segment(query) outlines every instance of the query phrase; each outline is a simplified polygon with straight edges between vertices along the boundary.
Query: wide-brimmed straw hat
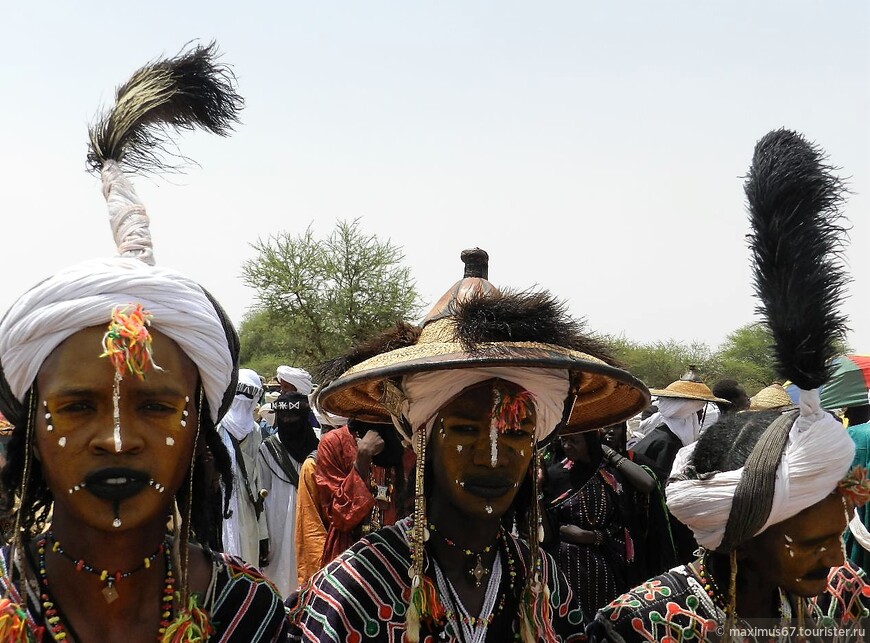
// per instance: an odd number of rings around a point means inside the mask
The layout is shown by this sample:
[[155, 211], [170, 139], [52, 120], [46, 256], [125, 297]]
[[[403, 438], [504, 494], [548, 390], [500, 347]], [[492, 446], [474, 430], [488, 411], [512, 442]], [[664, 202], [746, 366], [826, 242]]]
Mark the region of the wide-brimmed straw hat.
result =
[[750, 398], [750, 411], [771, 410], [790, 410], [798, 408], [782, 385], [778, 383], [774, 383], [762, 389], [754, 396]]
[[708, 386], [699, 380], [687, 378], [685, 375], [681, 379], [673, 382], [663, 389], [650, 389], [651, 395], [668, 398], [672, 398], [698, 400], [731, 404], [730, 400], [716, 397]]
[[[419, 326], [400, 324], [373, 341], [326, 365], [319, 374], [324, 383], [317, 395], [316, 405], [329, 413], [376, 422], [389, 422], [391, 417], [387, 395], [399, 388], [402, 376], [430, 371], [487, 367], [524, 367], [567, 370], [570, 378], [564, 425], [577, 429], [595, 429], [627, 419], [649, 405], [649, 392], [643, 383], [633, 376], [591, 353], [607, 354], [597, 340], [575, 333], [581, 325], [573, 319], [566, 327], [564, 306], [546, 293], [502, 293], [488, 281], [488, 255], [478, 248], [461, 253], [466, 273], [436, 304]], [[396, 387], [386, 386], [391, 381]]]

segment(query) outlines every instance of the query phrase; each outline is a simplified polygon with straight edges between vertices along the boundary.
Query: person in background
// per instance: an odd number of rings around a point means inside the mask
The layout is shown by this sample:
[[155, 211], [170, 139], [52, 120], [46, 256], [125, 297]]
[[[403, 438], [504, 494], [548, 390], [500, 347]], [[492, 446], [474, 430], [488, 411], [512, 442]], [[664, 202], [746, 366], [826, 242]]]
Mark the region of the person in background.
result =
[[750, 408], [751, 401], [744, 388], [735, 379], [723, 379], [716, 382], [712, 388], [712, 392], [715, 397], [726, 400], [728, 403], [716, 402], [720, 416], [747, 410]]
[[[560, 434], [559, 439], [566, 458], [547, 467], [543, 491], [551, 540], [544, 546], [550, 551], [565, 574], [585, 614], [591, 614], [630, 587], [628, 569], [634, 563], [635, 549], [634, 536], [630, 533], [629, 524], [634, 508], [634, 489], [623, 476], [603, 455], [601, 442], [597, 431]], [[654, 479], [641, 470], [641, 474], [648, 479], [650, 492], [655, 486]]]
[[259, 449], [257, 464], [258, 479], [262, 490], [266, 491], [264, 502], [264, 514], [268, 531], [268, 551], [264, 558], [263, 573], [274, 582], [284, 598], [288, 598], [297, 587], [296, 532], [297, 501], [300, 482], [300, 468], [308, 456], [317, 450], [318, 440], [309, 421], [310, 411], [307, 395], [295, 392], [281, 394], [272, 404], [275, 414], [276, 434], [264, 440]]
[[776, 382], [760, 390], [760, 391], [750, 398], [750, 411], [773, 410], [785, 411], [795, 409], [796, 405], [782, 385]]
[[413, 454], [408, 455], [392, 425], [372, 423], [351, 419], [346, 426], [329, 432], [320, 440], [314, 472], [318, 498], [321, 504], [321, 515], [325, 516], [328, 525], [320, 566], [326, 565], [362, 536], [394, 523], [408, 512], [408, 476], [413, 467]]
[[222, 540], [224, 551], [238, 557], [252, 565], [260, 565], [267, 548], [268, 531], [265, 518], [262, 514], [264, 497], [261, 493], [257, 469], [258, 454], [262, 439], [254, 418], [254, 413], [262, 394], [259, 375], [251, 369], [240, 369], [236, 393], [229, 409], [218, 427], [220, 436], [230, 456], [234, 483], [228, 493], [228, 510], [223, 523]]
[[[855, 446], [855, 455], [852, 465], [870, 469], [870, 404], [846, 408], [844, 415], [847, 425], [847, 431]], [[865, 570], [870, 569], [870, 555], [866, 535], [862, 544], [855, 533], [861, 528], [852, 521], [850, 525], [850, 530], [846, 532], [845, 541], [847, 557], [858, 566]], [[863, 525], [865, 535], [870, 529], [870, 513], [865, 505], [857, 509], [857, 519]]]

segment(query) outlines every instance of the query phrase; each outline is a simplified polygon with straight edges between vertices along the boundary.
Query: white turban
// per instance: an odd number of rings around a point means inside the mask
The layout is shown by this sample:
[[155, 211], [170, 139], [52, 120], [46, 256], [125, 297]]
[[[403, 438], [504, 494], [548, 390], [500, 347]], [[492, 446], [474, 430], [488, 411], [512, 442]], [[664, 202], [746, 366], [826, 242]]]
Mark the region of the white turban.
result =
[[262, 394], [262, 389], [260, 377], [256, 372], [250, 369], [239, 369], [237, 390], [244, 391], [236, 394], [226, 414], [219, 425], [238, 440], [242, 440], [252, 432], [256, 425], [254, 414]]
[[308, 396], [311, 393], [313, 388], [312, 380], [310, 374], [304, 369], [282, 365], [277, 368], [277, 378], [285, 382], [294, 386], [298, 392]]
[[533, 394], [536, 416], [535, 437], [540, 440], [550, 434], [562, 418], [565, 400], [568, 394], [569, 381], [566, 370], [555, 369], [506, 367], [489, 367], [433, 371], [404, 376], [402, 387], [407, 401], [404, 414], [415, 433], [425, 426], [428, 441], [432, 426], [431, 420], [441, 408], [467, 388], [481, 382], [496, 378], [512, 382]]
[[[213, 422], [217, 422], [224, 395], [232, 380], [234, 362], [224, 327], [214, 305], [196, 282], [172, 270], [148, 265], [137, 259], [119, 257], [84, 262], [64, 269], [42, 282], [19, 298], [0, 321], [0, 363], [13, 395], [21, 404], [47, 356], [61, 343], [75, 333], [88, 327], [108, 325], [114, 306], [140, 303], [145, 310], [153, 315], [152, 326], [178, 344], [182, 350], [197, 366]], [[96, 355], [101, 347], [94, 346]]]
[[[839, 421], [821, 409], [818, 390], [800, 391], [800, 414], [791, 427], [786, 446], [776, 473], [773, 501], [769, 516], [755, 535], [762, 533], [770, 526], [788, 519], [822, 500], [835, 490], [838, 482], [846, 476], [852, 464], [855, 450], [854, 443]], [[716, 550], [722, 542], [736, 489], [744, 471], [742, 467], [736, 470], [716, 473], [707, 479], [672, 480], [666, 487], [667, 507], [673, 515], [692, 530], [699, 545], [710, 550]], [[671, 475], [676, 476], [686, 471], [694, 445], [690, 445], [678, 453]]]
[[706, 406], [706, 402], [699, 400], [660, 397], [657, 402], [661, 418], [671, 431], [680, 439], [684, 446], [697, 440], [700, 429], [700, 423], [697, 413]]

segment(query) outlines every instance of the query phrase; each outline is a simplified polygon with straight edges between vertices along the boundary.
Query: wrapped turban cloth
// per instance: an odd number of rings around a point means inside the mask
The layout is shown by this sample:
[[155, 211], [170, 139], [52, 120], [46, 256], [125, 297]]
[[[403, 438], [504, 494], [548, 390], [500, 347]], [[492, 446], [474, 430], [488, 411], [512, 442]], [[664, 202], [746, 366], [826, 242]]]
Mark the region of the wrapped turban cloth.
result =
[[298, 392], [308, 396], [312, 391], [313, 387], [311, 375], [304, 369], [282, 365], [277, 368], [277, 378], [295, 387]]
[[[787, 434], [779, 463], [775, 464], [777, 453], [773, 453], [772, 502], [755, 475], [756, 467], [751, 463], [759, 454], [777, 423], [770, 424], [744, 466], [736, 470], [698, 475], [692, 469], [691, 445], [681, 450], [676, 460], [666, 492], [668, 510], [692, 530], [698, 544], [707, 549], [727, 552], [773, 525], [788, 519], [822, 500], [836, 489], [838, 482], [846, 476], [853, 462], [855, 446], [839, 421], [821, 408], [818, 389], [800, 392], [800, 415], [793, 421], [793, 413], [780, 416], [785, 424], [782, 428]], [[754, 506], [771, 507], [755, 520], [746, 520], [732, 515], [733, 502], [737, 494], [754, 499]], [[752, 480], [738, 492], [738, 485]]]
[[[44, 361], [57, 346], [76, 332], [90, 327], [108, 325], [114, 307], [140, 303], [152, 316], [152, 327], [172, 339], [197, 366], [212, 419], [216, 423], [234, 391], [233, 381], [238, 339], [224, 312], [203, 288], [191, 279], [169, 269], [147, 265], [138, 259], [116, 257], [84, 262], [64, 269], [34, 287], [15, 302], [0, 322], [0, 395], [5, 409], [20, 422], [25, 418], [24, 399]], [[95, 345], [95, 354], [101, 349]]]
[[231, 404], [221, 423], [221, 427], [225, 429], [237, 440], [242, 440], [252, 432], [256, 426], [254, 414], [263, 391], [259, 375], [251, 369], [240, 369], [238, 375], [238, 382], [235, 395]]
[[569, 384], [566, 370], [523, 367], [489, 367], [426, 372], [405, 376], [402, 387], [406, 398], [404, 414], [415, 433], [425, 427], [428, 440], [436, 413], [467, 388], [484, 381], [497, 378], [517, 384], [533, 395], [537, 418], [535, 432], [536, 439], [541, 440], [552, 432], [561, 419]]

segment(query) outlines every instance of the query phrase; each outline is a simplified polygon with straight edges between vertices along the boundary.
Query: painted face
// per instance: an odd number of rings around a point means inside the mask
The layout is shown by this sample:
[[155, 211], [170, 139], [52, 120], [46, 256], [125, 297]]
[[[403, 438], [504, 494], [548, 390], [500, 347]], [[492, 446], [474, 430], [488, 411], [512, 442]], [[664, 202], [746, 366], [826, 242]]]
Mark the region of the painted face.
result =
[[828, 574], [831, 568], [841, 566], [844, 562], [841, 537], [847, 523], [842, 496], [838, 494], [833, 494], [791, 518], [772, 526], [747, 544], [746, 553], [752, 564], [767, 580], [796, 595], [808, 597], [820, 594], [826, 587]]
[[429, 449], [432, 461], [435, 480], [434, 494], [444, 494], [448, 502], [465, 515], [490, 518], [502, 516], [510, 506], [529, 468], [532, 456], [536, 416], [533, 403], [527, 404], [527, 414], [522, 420], [493, 433], [491, 426], [494, 408], [499, 412], [499, 402], [527, 399], [529, 394], [517, 385], [501, 380], [490, 380], [469, 388], [441, 409], [436, 418]]
[[83, 522], [95, 528], [109, 530], [134, 528], [153, 520], [165, 521], [171, 500], [185, 478], [194, 448], [197, 420], [195, 393], [198, 370], [172, 339], [152, 330], [154, 360], [163, 370], [152, 369], [143, 380], [131, 374], [120, 381], [119, 415], [122, 448], [118, 451], [114, 434], [113, 387], [115, 370], [109, 360], [99, 357], [104, 327], [93, 327], [75, 333], [57, 347], [44, 363], [37, 377], [38, 396], [34, 448], [48, 486], [54, 496], [56, 516]]

